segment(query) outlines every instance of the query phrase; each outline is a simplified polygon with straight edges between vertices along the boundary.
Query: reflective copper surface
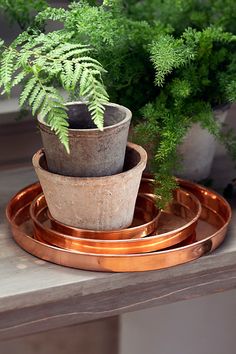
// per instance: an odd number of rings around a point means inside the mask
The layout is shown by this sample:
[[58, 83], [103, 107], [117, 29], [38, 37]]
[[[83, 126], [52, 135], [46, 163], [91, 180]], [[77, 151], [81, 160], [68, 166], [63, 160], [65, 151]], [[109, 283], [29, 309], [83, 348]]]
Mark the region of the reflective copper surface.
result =
[[[45, 240], [48, 243], [69, 250], [102, 254], [128, 254], [155, 251], [177, 244], [189, 237], [195, 230], [196, 224], [201, 212], [201, 206], [198, 200], [190, 193], [180, 189], [174, 192], [174, 201], [165, 212], [162, 212], [158, 225], [152, 236], [147, 237], [140, 239], [112, 240], [99, 240], [87, 239], [83, 237], [83, 231], [80, 238], [73, 236], [73, 230], [62, 225], [60, 233], [55, 228], [55, 223], [49, 223], [48, 212], [46, 201], [43, 195], [38, 196], [31, 205], [30, 214], [35, 226], [35, 232], [38, 238]], [[147, 196], [139, 195], [139, 202], [143, 202], [142, 209], [149, 213], [151, 205], [147, 204]], [[152, 206], [155, 202], [155, 198], [149, 194], [149, 202], [152, 197]]]
[[188, 182], [180, 181], [180, 185], [190, 190], [201, 199], [203, 208], [202, 209], [201, 217], [196, 230], [196, 240], [174, 248], [157, 252], [141, 254], [117, 255], [108, 255], [75, 252], [48, 245], [47, 243], [36, 240], [33, 235], [33, 225], [29, 213], [29, 208], [32, 201], [37, 195], [41, 193], [41, 188], [39, 184], [35, 184], [19, 192], [16, 196], [12, 198], [7, 207], [6, 214], [12, 230], [14, 238], [21, 247], [30, 253], [45, 260], [61, 265], [82, 269], [98, 271], [117, 272], [143, 271], [159, 269], [173, 266], [191, 261], [198, 258], [203, 255], [212, 251], [221, 244], [225, 237], [226, 231], [231, 218], [231, 209], [227, 202], [221, 196], [198, 185]]
[[[127, 239], [140, 238], [152, 234], [155, 229], [156, 229], [158, 224], [158, 220], [160, 216], [160, 212], [156, 206], [155, 200], [154, 199], [144, 195], [139, 195], [137, 199], [136, 204], [134, 218], [132, 225], [128, 228], [114, 231], [102, 231], [86, 230], [72, 227], [61, 223], [52, 218], [52, 217], [48, 210], [48, 216], [51, 221], [52, 226], [54, 230], [64, 234], [87, 239], [110, 240], [120, 240]], [[42, 204], [46, 207], [46, 203], [44, 195], [40, 195], [32, 204], [32, 217], [34, 216], [34, 212], [35, 208], [39, 208], [37, 204], [43, 205]]]

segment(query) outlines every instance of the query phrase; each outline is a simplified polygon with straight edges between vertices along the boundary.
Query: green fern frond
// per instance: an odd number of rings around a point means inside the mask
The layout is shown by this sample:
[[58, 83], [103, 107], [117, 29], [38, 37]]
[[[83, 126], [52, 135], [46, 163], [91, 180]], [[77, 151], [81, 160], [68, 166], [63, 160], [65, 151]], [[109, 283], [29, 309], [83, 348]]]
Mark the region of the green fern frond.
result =
[[83, 66], [81, 65], [75, 65], [75, 68], [71, 82], [71, 89], [74, 90], [76, 89], [76, 87], [80, 81], [81, 75], [83, 71]]
[[12, 88], [21, 83], [28, 74], [27, 72], [23, 71], [22, 71], [18, 73], [15, 77], [12, 82]]
[[[43, 106], [43, 102], [45, 97], [45, 92], [41, 90], [38, 94], [36, 98], [35, 98], [33, 103], [32, 106], [32, 111], [33, 117], [37, 112], [41, 111], [41, 106], [42, 104]], [[41, 115], [43, 115], [42, 112], [41, 113]], [[46, 114], [47, 116], [47, 113]]]
[[35, 36], [38, 36], [36, 35], [40, 33], [37, 31], [35, 31], [35, 34], [33, 38], [32, 33], [27, 32], [29, 31], [25, 31], [20, 34], [19, 35], [12, 43], [12, 45], [11, 43], [12, 48], [17, 48], [18, 46], [22, 46], [26, 44], [30, 41], [32, 41]]
[[74, 75], [74, 66], [72, 62], [67, 60], [63, 63], [63, 71], [61, 75], [61, 79], [63, 86], [67, 91], [71, 91], [73, 86], [72, 84]]
[[20, 106], [23, 106], [29, 97], [34, 88], [37, 83], [37, 78], [33, 77], [31, 77], [27, 82], [20, 96], [20, 98], [19, 100]]
[[40, 24], [44, 22], [45, 21], [50, 20], [63, 22], [66, 18], [67, 14], [67, 12], [65, 9], [61, 8], [53, 8], [49, 7], [42, 11], [36, 16], [35, 21], [36, 23]]
[[34, 103], [36, 99], [41, 91], [41, 86], [37, 85], [36, 85], [33, 89], [28, 100], [29, 101], [29, 105], [32, 106], [33, 106]]
[[[47, 117], [47, 116], [51, 109], [52, 108], [45, 103], [45, 105], [43, 99], [42, 100], [42, 104], [40, 106], [40, 116], [42, 119], [46, 119], [44, 118]], [[45, 98], [45, 93], [44, 96]]]
[[87, 98], [89, 102], [88, 104], [88, 108], [91, 114], [91, 116], [96, 126], [101, 130], [103, 130], [104, 118], [104, 110], [105, 110], [104, 106], [108, 101], [108, 95], [105, 90], [101, 82], [96, 79], [87, 68], [84, 68], [80, 80], [80, 92], [81, 96]]
[[[88, 45], [74, 44], [69, 43], [65, 43], [61, 45], [59, 45], [52, 51], [50, 53], [51, 58], [56, 58], [54, 59], [62, 58], [63, 55], [63, 59], [67, 59], [67, 57], [64, 57], [65, 54], [71, 56], [76, 56], [74, 55], [80, 56], [84, 53], [87, 53], [92, 50], [91, 49]], [[72, 50], [73, 51], [76, 50], [72, 55], [70, 55]]]
[[58, 107], [58, 105], [52, 101], [51, 102], [47, 100], [48, 108], [48, 113], [46, 117], [46, 120], [50, 126], [52, 130], [56, 133], [60, 141], [64, 146], [65, 147], [67, 152], [69, 153], [70, 151], [69, 145], [68, 130], [68, 126], [69, 126], [67, 113], [65, 107]]
[[14, 69], [16, 56], [15, 52], [13, 51], [11, 47], [7, 48], [2, 54], [2, 56], [0, 64], [1, 65], [0, 72], [0, 86], [2, 86], [5, 92], [10, 94], [11, 88], [12, 77], [14, 73]]

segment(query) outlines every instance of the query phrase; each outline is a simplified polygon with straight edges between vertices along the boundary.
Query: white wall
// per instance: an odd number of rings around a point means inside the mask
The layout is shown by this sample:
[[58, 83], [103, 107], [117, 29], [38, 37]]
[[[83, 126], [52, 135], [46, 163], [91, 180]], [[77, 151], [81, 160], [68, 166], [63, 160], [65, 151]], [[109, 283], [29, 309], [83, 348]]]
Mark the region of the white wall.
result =
[[220, 294], [214, 295], [189, 301], [185, 301], [173, 304], [123, 315], [121, 318], [121, 333], [120, 354], [236, 354], [236, 290]]

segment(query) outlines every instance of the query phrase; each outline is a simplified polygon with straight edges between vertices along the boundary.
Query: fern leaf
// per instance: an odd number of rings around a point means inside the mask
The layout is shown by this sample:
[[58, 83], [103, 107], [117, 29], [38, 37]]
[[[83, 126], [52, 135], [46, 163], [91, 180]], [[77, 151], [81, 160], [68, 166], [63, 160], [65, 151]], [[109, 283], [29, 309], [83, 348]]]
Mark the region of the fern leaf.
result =
[[61, 80], [64, 87], [67, 91], [70, 91], [72, 87], [72, 84], [74, 73], [73, 63], [70, 61], [66, 61], [64, 62], [63, 71], [61, 75]]
[[12, 46], [13, 48], [17, 48], [16, 47], [21, 45], [29, 41], [31, 37], [31, 35], [26, 31], [18, 35], [18, 37], [13, 41]]
[[21, 107], [22, 107], [27, 100], [35, 86], [36, 84], [37, 86], [37, 78], [33, 77], [31, 77], [26, 84], [24, 89], [21, 94], [19, 102]]
[[67, 12], [65, 9], [61, 8], [53, 8], [49, 7], [42, 11], [36, 16], [35, 21], [35, 22], [40, 24], [46, 20], [59, 21], [63, 22], [66, 18], [67, 14]]
[[88, 108], [91, 114], [92, 119], [99, 130], [103, 131], [104, 127], [104, 110], [103, 106], [100, 105], [96, 102], [92, 103], [90, 103], [88, 104]]
[[28, 73], [24, 71], [21, 71], [14, 79], [12, 83], [12, 87], [13, 87], [21, 83], [24, 78], [28, 75]]
[[68, 117], [66, 111], [66, 110], [60, 108], [60, 109], [57, 108], [52, 105], [51, 109], [48, 114], [47, 117], [47, 121], [49, 124], [51, 128], [57, 135], [60, 141], [65, 147], [67, 152], [69, 153], [69, 147], [68, 128], [69, 124], [68, 121]]
[[33, 89], [30, 95], [28, 100], [30, 105], [31, 106], [32, 106], [34, 102], [41, 90], [41, 87], [38, 85], [36, 85]]
[[18, 61], [19, 59], [19, 63], [23, 68], [27, 68], [28, 67], [28, 63], [30, 56], [31, 58], [32, 53], [29, 51], [22, 51], [19, 56]]
[[22, 102], [28, 99], [30, 106], [31, 104], [33, 115], [37, 112], [40, 115], [41, 119], [45, 119], [52, 129], [57, 135], [62, 144], [65, 146], [67, 152], [69, 153], [68, 123], [67, 108], [65, 105], [61, 96], [56, 89], [52, 87], [46, 86], [40, 81], [38, 77], [33, 77], [27, 84], [25, 89], [22, 94]]
[[51, 51], [50, 56], [53, 58], [61, 58], [63, 61], [65, 53], [67, 53], [73, 50], [78, 50], [78, 56], [80, 53], [80, 55], [91, 50], [89, 47], [90, 46], [85, 45], [75, 44], [66, 43], [62, 45], [59, 45], [58, 47]]
[[42, 89], [38, 94], [34, 101], [34, 103], [32, 105], [32, 114], [34, 115], [38, 112], [40, 108], [43, 103], [43, 101], [45, 97], [45, 93]]
[[4, 51], [2, 55], [1, 65], [0, 74], [0, 85], [3, 86], [5, 92], [10, 93], [10, 92], [12, 77], [14, 71], [14, 67], [16, 55], [14, 51], [10, 48]]
[[83, 68], [83, 71], [81, 75], [80, 82], [80, 88], [81, 96], [86, 96], [85, 92], [86, 92], [88, 84], [90, 83], [91, 85], [90, 75], [89, 70], [88, 70], [85, 68]]
[[80, 80], [83, 69], [82, 65], [78, 64], [75, 64], [75, 68], [73, 78], [71, 84], [71, 88], [74, 89], [75, 89], [78, 84]]
[[51, 109], [51, 107], [46, 104], [48, 103], [44, 101], [43, 100], [40, 108], [39, 113], [39, 114], [41, 118], [42, 119], [44, 120], [47, 116]]
[[106, 73], [106, 71], [98, 61], [90, 57], [80, 57], [79, 56], [78, 61], [82, 63], [84, 62], [84, 66], [85, 65], [88, 67], [94, 68], [94, 70], [97, 70], [102, 73]]
[[87, 54], [88, 50], [87, 48], [79, 48], [81, 49], [76, 48], [78, 49], [69, 50], [68, 52], [64, 53], [63, 54], [63, 60], [66, 60], [72, 57], [80, 57], [85, 51]]

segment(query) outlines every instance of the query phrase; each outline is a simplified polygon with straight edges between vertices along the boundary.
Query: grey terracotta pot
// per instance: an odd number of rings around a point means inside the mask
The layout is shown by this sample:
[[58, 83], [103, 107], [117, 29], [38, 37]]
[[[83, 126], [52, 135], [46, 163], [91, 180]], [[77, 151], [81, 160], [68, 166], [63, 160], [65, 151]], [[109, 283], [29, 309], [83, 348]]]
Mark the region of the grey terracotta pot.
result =
[[127, 147], [126, 154], [124, 172], [115, 175], [104, 177], [72, 177], [55, 174], [48, 171], [44, 151], [40, 150], [33, 156], [33, 164], [43, 190], [52, 217], [61, 222], [68, 225], [84, 229], [97, 230], [118, 230], [130, 226], [132, 222], [133, 218], [136, 200], [142, 175], [147, 162], [147, 155], [145, 150], [140, 146], [129, 143]]
[[[182, 157], [182, 169], [176, 173], [178, 177], [196, 181], [200, 181], [206, 179], [210, 174], [215, 154], [216, 148], [216, 141], [215, 137], [208, 132], [208, 130], [204, 129], [198, 124], [194, 124], [190, 129], [185, 137], [183, 143], [179, 147], [178, 151]], [[220, 127], [222, 126], [226, 119], [231, 105], [224, 105], [214, 109], [214, 116]]]
[[130, 123], [133, 114], [125, 107], [115, 104], [110, 103], [106, 105], [104, 121], [104, 131], [99, 131], [91, 120], [91, 116], [85, 103], [79, 102], [67, 103], [68, 108], [69, 122], [70, 123], [69, 136], [70, 154], [67, 153], [64, 147], [60, 142], [55, 134], [39, 115], [38, 119], [44, 148], [49, 171], [68, 176], [93, 177], [113, 175], [119, 173], [123, 170], [124, 161]]

